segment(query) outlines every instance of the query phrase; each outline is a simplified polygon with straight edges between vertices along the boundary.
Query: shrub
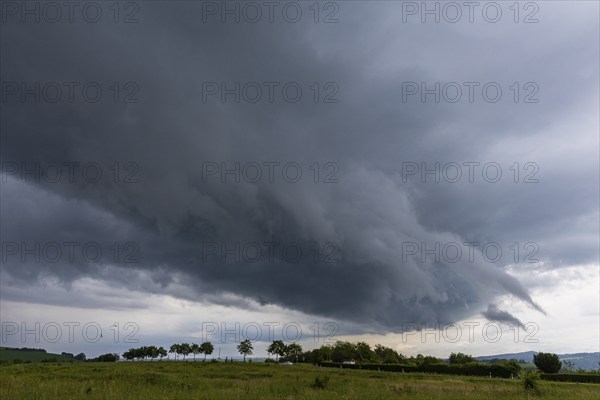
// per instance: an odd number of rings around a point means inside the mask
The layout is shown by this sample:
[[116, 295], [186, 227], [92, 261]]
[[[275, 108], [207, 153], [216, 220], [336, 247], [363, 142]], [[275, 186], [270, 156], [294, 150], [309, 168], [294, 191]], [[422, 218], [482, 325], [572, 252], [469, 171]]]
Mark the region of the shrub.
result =
[[317, 376], [314, 381], [310, 386], [314, 389], [324, 389], [328, 386], [329, 380], [329, 376], [325, 376], [321, 377], [322, 376]]
[[591, 383], [600, 384], [600, 375], [596, 374], [591, 374], [540, 374], [540, 378], [544, 380], [566, 382]]
[[515, 375], [515, 370], [514, 366], [498, 364], [477, 363], [459, 364], [448, 364], [444, 363], [434, 364], [424, 364], [419, 366], [399, 364], [344, 364], [332, 362], [323, 362], [319, 365], [326, 367], [375, 370], [394, 372], [419, 372], [460, 375], [475, 376], [490, 376], [495, 377], [510, 378]]
[[465, 364], [470, 363], [475, 361], [473, 357], [469, 355], [465, 354], [458, 352], [460, 353], [451, 353], [448, 360], [450, 364]]
[[527, 372], [524, 377], [523, 380], [523, 386], [526, 391], [531, 391], [538, 392], [539, 390], [538, 382], [539, 376], [537, 373], [531, 372]]
[[115, 362], [119, 360], [119, 355], [115, 353], [109, 353], [101, 355], [98, 357], [93, 359], [89, 359], [85, 361], [100, 362]]

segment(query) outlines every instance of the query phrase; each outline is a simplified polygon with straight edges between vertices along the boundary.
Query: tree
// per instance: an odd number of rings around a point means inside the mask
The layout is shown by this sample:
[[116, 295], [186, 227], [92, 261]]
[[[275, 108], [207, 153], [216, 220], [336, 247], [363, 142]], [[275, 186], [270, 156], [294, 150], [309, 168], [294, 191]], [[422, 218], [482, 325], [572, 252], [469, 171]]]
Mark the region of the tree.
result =
[[145, 351], [145, 354], [150, 357], [151, 360], [158, 357], [159, 355], [159, 349], [155, 346], [147, 346], [149, 347], [144, 347]]
[[472, 362], [476, 361], [475, 360], [472, 356], [462, 353], [458, 352], [460, 353], [451, 353], [449, 357], [449, 363], [452, 364], [466, 364]]
[[194, 343], [192, 343], [190, 349], [193, 355], [193, 360], [195, 361], [196, 354], [202, 353], [201, 352], [200, 347], [198, 344]]
[[356, 355], [358, 360], [362, 362], [367, 362], [374, 358], [374, 353], [370, 346], [370, 345], [365, 342], [357, 342], [355, 346]]
[[279, 357], [284, 355], [286, 351], [286, 346], [282, 340], [276, 340], [272, 342], [272, 344], [267, 348], [267, 352], [270, 354], [274, 354], [278, 357], [276, 357], [276, 362], [278, 362], [279, 358]]
[[191, 352], [191, 346], [187, 343], [182, 343], [180, 346], [180, 350], [184, 357], [184, 361], [186, 360], [186, 356], [190, 354]]
[[517, 360], [512, 359], [507, 361], [506, 360], [502, 360], [497, 363], [497, 364], [502, 366], [506, 368], [510, 371], [513, 376], [519, 376], [522, 369], [521, 365], [519, 364]]
[[134, 351], [134, 349], [129, 349], [129, 350], [123, 353], [123, 357], [127, 360], [133, 360], [135, 356]]
[[102, 362], [115, 362], [119, 360], [119, 355], [115, 353], [108, 353], [99, 356], [96, 358], [91, 360], [91, 361]]
[[253, 354], [252, 350], [254, 349], [250, 340], [247, 339], [243, 341], [237, 346], [239, 353], [244, 356], [243, 357], [244, 362], [245, 362], [246, 356], [251, 355]]
[[160, 358], [160, 359], [162, 362], [162, 358], [167, 356], [167, 352], [165, 348], [161, 346], [158, 350], [158, 354]]
[[200, 351], [203, 355], [204, 353], [204, 360], [206, 360], [206, 356], [212, 354], [214, 350], [214, 347], [212, 343], [207, 341], [208, 342], [203, 342], [200, 346]]
[[545, 353], [541, 352], [533, 356], [533, 361], [537, 368], [541, 371], [545, 373], [557, 373], [561, 369], [562, 365], [557, 355], [552, 353]]
[[424, 356], [421, 354], [416, 354], [418, 355], [414, 357], [410, 357], [408, 360], [410, 364], [413, 364], [417, 366], [425, 366], [433, 364], [437, 364], [442, 363], [442, 360], [432, 356]]
[[375, 347], [374, 352], [380, 363], [394, 364], [401, 363], [404, 357], [391, 348], [378, 344]]
[[320, 350], [319, 355], [320, 356], [324, 359], [322, 360], [331, 361], [331, 357], [332, 355], [333, 349], [331, 345], [324, 345], [318, 350]]
[[301, 353], [302, 353], [302, 346], [294, 342], [289, 345], [285, 347], [285, 353], [288, 358], [295, 359], [297, 363], [298, 362], [298, 358]]
[[81, 353], [77, 354], [74, 358], [77, 360], [81, 361], [85, 361], [86, 359], [86, 355], [84, 353]]
[[331, 357], [334, 362], [341, 362], [358, 358], [357, 355], [355, 344], [350, 342], [344, 341], [336, 341], [333, 347]]
[[175, 355], [175, 360], [177, 360], [177, 355], [181, 353], [180, 346], [179, 344], [174, 344], [170, 346], [169, 354], [170, 353], [174, 353]]

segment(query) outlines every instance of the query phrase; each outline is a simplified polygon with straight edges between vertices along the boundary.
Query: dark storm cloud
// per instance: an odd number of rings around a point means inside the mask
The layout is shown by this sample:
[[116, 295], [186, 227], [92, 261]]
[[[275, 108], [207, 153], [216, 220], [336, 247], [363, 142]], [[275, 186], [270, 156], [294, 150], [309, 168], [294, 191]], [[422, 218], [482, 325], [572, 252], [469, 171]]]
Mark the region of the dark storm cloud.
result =
[[489, 320], [507, 324], [515, 325], [520, 327], [526, 329], [524, 324], [517, 318], [512, 315], [508, 312], [500, 310], [495, 304], [489, 304], [487, 310], [483, 312], [483, 316]]
[[[597, 38], [592, 40], [593, 24], [576, 26], [587, 11], [576, 7], [565, 14], [555, 6], [545, 7], [547, 22], [525, 27], [505, 24], [400, 24], [398, 4], [342, 3], [339, 24], [290, 23], [202, 24], [199, 3], [142, 2], [139, 24], [5, 24], [2, 40], [2, 82], [99, 82], [106, 92], [102, 101], [93, 104], [85, 101], [34, 104], [8, 100], [2, 107], [2, 163], [100, 163], [105, 173], [100, 182], [30, 182], [22, 186], [9, 177], [2, 190], [2, 241], [96, 241], [108, 248], [113, 241], [137, 243], [140, 261], [107, 271], [109, 262], [5, 263], [3, 270], [13, 278], [29, 281], [52, 274], [65, 284], [87, 275], [130, 287], [193, 298], [189, 293], [171, 293], [174, 284], [188, 284], [198, 298], [229, 293], [310, 313], [373, 324], [373, 330], [398, 329], [403, 322], [422, 321], [449, 322], [477, 314], [497, 297], [510, 294], [539, 309], [525, 289], [502, 268], [513, 256], [506, 248], [513, 243], [537, 242], [540, 258], [552, 265], [594, 261], [597, 256], [597, 185], [596, 154], [587, 146], [574, 147], [572, 152], [555, 152], [566, 132], [554, 124], [580, 109], [585, 117], [597, 97]], [[402, 102], [402, 82], [497, 81], [504, 87], [535, 79], [542, 89], [539, 104]], [[202, 101], [203, 82], [298, 82], [305, 90], [301, 102], [246, 103]], [[493, 185], [485, 181], [433, 184], [402, 176], [402, 162], [498, 162], [507, 178]], [[262, 180], [257, 183], [223, 183], [215, 176], [203, 180], [203, 162], [298, 162], [304, 174], [298, 183]], [[253, 263], [222, 264], [213, 258], [204, 261], [202, 242], [223, 243], [232, 248], [235, 243], [294, 242], [305, 250], [303, 259], [288, 263], [279, 255]], [[405, 243], [443, 244], [467, 241], [498, 242], [505, 251], [501, 262], [490, 262], [477, 251], [472, 260], [421, 262], [418, 255], [403, 259]], [[527, 186], [511, 183], [509, 166], [534, 160], [540, 167], [540, 183]], [[131, 81], [139, 86], [138, 103], [111, 103], [109, 85]], [[337, 263], [314, 262], [307, 254], [314, 243], [335, 243], [340, 250]], [[336, 82], [338, 103], [314, 104], [310, 84]], [[338, 167], [337, 183], [315, 183], [309, 166], [318, 161], [321, 167], [331, 161]], [[137, 165], [136, 182], [114, 182], [110, 165]], [[153, 270], [151, 282], [136, 278], [131, 269]], [[590, 127], [584, 125], [572, 136], [589, 143]], [[582, 237], [570, 246], [555, 244], [576, 231]], [[556, 79], [567, 71], [578, 71], [567, 79]]]

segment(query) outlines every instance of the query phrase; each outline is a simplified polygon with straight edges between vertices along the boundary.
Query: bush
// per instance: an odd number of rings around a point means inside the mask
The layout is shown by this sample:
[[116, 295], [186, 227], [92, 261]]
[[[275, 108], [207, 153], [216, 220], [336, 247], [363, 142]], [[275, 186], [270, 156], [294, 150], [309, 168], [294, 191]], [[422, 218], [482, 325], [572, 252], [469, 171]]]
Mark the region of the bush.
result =
[[85, 361], [98, 362], [115, 362], [119, 360], [119, 355], [115, 353], [109, 353], [101, 355], [98, 357], [93, 359], [89, 359]]
[[553, 381], [568, 382], [587, 383], [591, 383], [600, 384], [600, 375], [596, 374], [540, 374], [540, 378], [544, 380]]
[[539, 376], [537, 373], [527, 372], [524, 377], [523, 382], [523, 386], [526, 391], [531, 391], [538, 392], [539, 390], [538, 382]]
[[464, 364], [471, 363], [475, 361], [473, 357], [469, 355], [465, 354], [458, 352], [460, 353], [451, 353], [448, 360], [450, 364]]
[[325, 376], [321, 377], [322, 376], [317, 376], [314, 381], [310, 386], [314, 389], [324, 389], [328, 386], [329, 380], [329, 376]]
[[474, 376], [487, 376], [509, 378], [518, 374], [514, 366], [498, 364], [477, 363], [459, 364], [448, 364], [444, 363], [434, 364], [424, 364], [419, 366], [399, 364], [344, 364], [332, 362], [323, 362], [319, 365], [326, 367], [376, 370], [394, 372], [417, 372], [447, 374]]
[[515, 378], [519, 376], [522, 369], [521, 365], [516, 361], [514, 360], [507, 361], [503, 360], [504, 361], [500, 361], [495, 365], [500, 365], [509, 370], [512, 375], [511, 377], [515, 377]]
[[541, 371], [545, 373], [558, 373], [562, 366], [562, 364], [559, 359], [557, 354], [550, 353], [545, 353], [541, 352], [533, 356], [533, 361], [537, 368]]

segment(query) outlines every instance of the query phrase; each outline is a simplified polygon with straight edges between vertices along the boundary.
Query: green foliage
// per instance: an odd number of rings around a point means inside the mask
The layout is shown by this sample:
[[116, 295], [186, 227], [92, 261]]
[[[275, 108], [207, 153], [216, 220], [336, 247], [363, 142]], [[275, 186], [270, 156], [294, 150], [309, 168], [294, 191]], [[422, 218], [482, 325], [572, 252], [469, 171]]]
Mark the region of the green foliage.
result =
[[545, 373], [557, 373], [561, 368], [562, 364], [559, 359], [557, 354], [549, 353], [545, 353], [541, 352], [533, 356], [533, 361], [537, 368], [541, 371]]
[[332, 349], [331, 359], [336, 362], [341, 362], [358, 358], [358, 355], [356, 351], [356, 347], [354, 343], [349, 342], [345, 341], [337, 341]]
[[356, 355], [355, 360], [359, 362], [369, 362], [376, 361], [375, 352], [371, 349], [370, 345], [365, 342], [357, 342], [355, 345], [355, 351]]
[[183, 356], [185, 361], [187, 356], [188, 355], [192, 352], [191, 347], [191, 345], [187, 343], [182, 343], [180, 346], [180, 351]]
[[214, 350], [214, 347], [212, 343], [207, 341], [205, 342], [203, 342], [200, 346], [200, 351], [203, 355], [204, 353], [204, 360], [206, 360], [206, 356], [212, 354]]
[[332, 346], [327, 345], [322, 346], [322, 347], [308, 351], [302, 354], [302, 359], [309, 363], [315, 364], [326, 361], [331, 361]]
[[441, 359], [435, 357], [429, 356], [424, 356], [420, 354], [417, 354], [417, 356], [406, 359], [406, 362], [411, 365], [415, 365], [420, 367], [422, 366], [426, 366], [434, 364], [439, 364], [443, 362]]
[[520, 375], [522, 368], [521, 364], [518, 361], [514, 360], [507, 361], [505, 360], [501, 360], [503, 361], [499, 361], [494, 365], [499, 365], [504, 367], [508, 369], [511, 373], [513, 375], [511, 376], [516, 378]]
[[190, 347], [191, 352], [193, 355], [193, 359], [195, 360], [196, 355], [200, 353], [201, 353], [199, 345], [195, 343], [192, 343]]
[[161, 346], [158, 350], [158, 356], [160, 357], [161, 361], [163, 357], [167, 357], [167, 352], [165, 348]]
[[119, 355], [115, 353], [108, 353], [99, 356], [93, 359], [89, 359], [85, 361], [94, 362], [115, 362], [119, 360]]
[[246, 359], [246, 356], [254, 354], [253, 353], [253, 346], [251, 342], [252, 341], [245, 339], [247, 340], [242, 341], [237, 347], [238, 351], [242, 356], [243, 354], [244, 363]]
[[523, 379], [523, 388], [527, 391], [539, 392], [539, 387], [538, 382], [539, 376], [537, 373], [527, 371]]
[[285, 343], [281, 340], [276, 340], [272, 342], [272, 343], [267, 349], [267, 353], [276, 355], [276, 362], [278, 362], [279, 358], [280, 357], [284, 356], [286, 352], [286, 347]]
[[324, 389], [328, 386], [330, 378], [329, 376], [317, 376], [314, 381], [310, 386], [314, 389]]
[[302, 346], [294, 342], [289, 345], [288, 344], [285, 348], [285, 356], [287, 360], [298, 362], [299, 358], [302, 353]]
[[458, 353], [451, 353], [448, 360], [450, 364], [465, 364], [470, 363], [475, 361], [475, 359], [470, 355], [465, 354], [460, 352]]
[[498, 364], [476, 363], [458, 364], [435, 363], [418, 365], [402, 364], [345, 364], [330, 362], [324, 362], [319, 364], [324, 367], [328, 367], [350, 369], [362, 369], [383, 371], [396, 372], [418, 372], [459, 375], [472, 376], [496, 377], [509, 378], [514, 377], [514, 373], [512, 369], [506, 366]]
[[542, 380], [564, 382], [590, 383], [600, 384], [600, 375], [592, 373], [565, 374], [547, 374], [543, 373], [539, 375]]
[[177, 357], [181, 352], [181, 345], [179, 344], [174, 344], [170, 346], [169, 353], [174, 353], [175, 355], [175, 359], [177, 359]]
[[[157, 348], [156, 346], [141, 346], [143, 347], [129, 349], [121, 355], [127, 360], [145, 360], [148, 358], [151, 360], [158, 358], [162, 359], [162, 358], [167, 356], [167, 351], [162, 346]], [[170, 352], [179, 352], [181, 355], [181, 345], [172, 345]]]
[[376, 358], [379, 363], [392, 364], [397, 364], [402, 363], [405, 358], [400, 354], [391, 348], [387, 347], [377, 344], [375, 347], [374, 351]]
[[[302, 354], [302, 359], [304, 359], [308, 362], [315, 363], [326, 361], [340, 362], [354, 360], [355, 362], [362, 363], [376, 362], [380, 361], [375, 351], [365, 342], [359, 342], [355, 343], [344, 341], [338, 341], [333, 345], [327, 345], [323, 346], [319, 349], [313, 350]], [[387, 354], [394, 354], [394, 360], [400, 356], [391, 349], [387, 349], [392, 352]], [[383, 346], [380, 347], [384, 350]]]

